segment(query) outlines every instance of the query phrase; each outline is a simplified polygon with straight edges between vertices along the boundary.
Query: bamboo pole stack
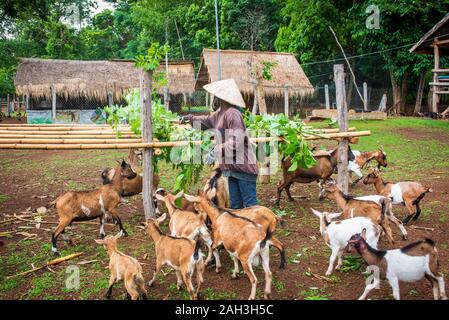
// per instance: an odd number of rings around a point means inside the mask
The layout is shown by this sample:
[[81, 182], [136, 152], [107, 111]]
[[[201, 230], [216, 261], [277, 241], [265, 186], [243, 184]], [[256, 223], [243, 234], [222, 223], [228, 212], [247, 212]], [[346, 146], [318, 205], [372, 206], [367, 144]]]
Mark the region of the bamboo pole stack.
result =
[[[40, 125], [0, 124], [0, 149], [31, 149], [64, 150], [101, 149], [156, 148], [183, 146], [191, 144], [199, 145], [203, 141], [173, 141], [161, 142], [153, 140], [153, 142], [143, 142], [141, 138], [132, 133], [128, 125], [120, 126], [120, 136], [118, 137], [115, 130], [107, 125], [94, 125], [90, 126], [86, 125]], [[370, 135], [370, 131], [355, 131], [357, 128], [350, 128], [345, 132], [339, 132], [339, 129], [310, 129], [308, 134], [304, 134], [305, 140], [332, 139], [337, 139], [349, 137], [357, 137]], [[251, 142], [267, 142], [273, 140], [281, 141], [282, 137], [262, 137], [260, 138], [251, 138]]]

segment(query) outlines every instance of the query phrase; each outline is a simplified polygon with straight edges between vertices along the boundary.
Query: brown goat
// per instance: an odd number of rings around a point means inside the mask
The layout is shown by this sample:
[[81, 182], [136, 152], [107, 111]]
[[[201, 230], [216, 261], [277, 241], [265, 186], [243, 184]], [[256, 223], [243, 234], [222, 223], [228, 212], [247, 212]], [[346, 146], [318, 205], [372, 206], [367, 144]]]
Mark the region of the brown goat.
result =
[[[192, 300], [197, 299], [200, 288], [203, 282], [203, 275], [205, 267], [200, 249], [200, 242], [185, 238], [179, 238], [163, 234], [159, 228], [159, 224], [163, 219], [150, 219], [145, 223], [147, 232], [155, 243], [156, 261], [155, 271], [153, 276], [148, 285], [152, 286], [163, 265], [167, 264], [175, 269], [177, 278], [177, 289], [181, 289], [183, 283], [184, 283]], [[197, 285], [197, 290], [194, 289], [191, 281], [194, 273], [196, 273]]]
[[[143, 179], [142, 175], [138, 174], [133, 178], [123, 179], [122, 184], [122, 192], [121, 196], [128, 197], [142, 193], [142, 183]], [[110, 179], [108, 177], [112, 175], [110, 173], [113, 168], [107, 168], [102, 171], [101, 176], [103, 184], [107, 184], [110, 183]], [[159, 176], [157, 174], [153, 174], [153, 190], [157, 190], [160, 180]]]
[[222, 244], [231, 257], [234, 263], [234, 268], [232, 276], [235, 280], [239, 271], [239, 260], [252, 285], [251, 292], [249, 299], [253, 300], [256, 296], [257, 279], [253, 271], [252, 266], [261, 258], [263, 267], [265, 274], [265, 283], [264, 298], [269, 298], [271, 291], [272, 274], [269, 267], [269, 246], [271, 242], [271, 235], [269, 232], [265, 233], [260, 225], [246, 218], [233, 214], [232, 212], [217, 208], [209, 199], [214, 198], [215, 188], [206, 194], [202, 193], [197, 197], [188, 195], [184, 195], [188, 201], [194, 202], [197, 207], [198, 211], [206, 213], [211, 221], [212, 225], [213, 242], [212, 249], [214, 250]]
[[388, 199], [384, 197], [377, 202], [375, 201], [358, 199], [355, 197], [347, 195], [334, 183], [329, 183], [324, 185], [325, 195], [327, 198], [335, 200], [338, 206], [343, 210], [342, 219], [348, 219], [354, 217], [368, 217], [375, 223], [382, 227], [390, 243], [394, 245], [394, 240], [391, 228], [389, 222], [390, 220], [400, 225], [400, 221], [394, 217], [390, 210], [391, 206]]
[[[184, 237], [192, 240], [200, 236], [208, 248], [208, 255], [206, 261], [206, 265], [209, 264], [212, 259], [212, 255], [215, 257], [217, 274], [221, 267], [218, 251], [212, 251], [212, 239], [208, 229], [205, 223], [207, 216], [206, 214], [193, 211], [178, 209], [175, 205], [175, 200], [183, 195], [183, 191], [175, 195], [169, 193], [164, 196], [157, 193], [155, 194], [156, 199], [164, 203], [167, 209], [170, 218], [169, 225], [172, 236], [179, 237]], [[165, 221], [165, 214], [160, 217], [161, 221]]]
[[337, 164], [337, 154], [338, 156], [337, 148], [328, 154], [324, 154], [322, 153], [314, 155], [317, 163], [311, 168], [306, 169], [302, 168], [298, 168], [294, 171], [289, 171], [291, 164], [291, 158], [283, 159], [282, 160], [283, 179], [278, 183], [277, 192], [277, 197], [275, 203], [278, 206], [280, 202], [281, 193], [284, 188], [290, 201], [294, 201], [294, 200], [290, 193], [290, 188], [292, 184], [296, 182], [301, 183], [310, 183], [314, 181], [318, 182], [320, 190], [319, 198], [322, 199], [323, 195], [322, 183], [325, 183], [331, 176], [333, 174]]
[[58, 213], [59, 223], [52, 235], [51, 241], [52, 243], [52, 251], [57, 255], [59, 255], [56, 245], [58, 236], [62, 233], [64, 236], [64, 229], [75, 221], [84, 221], [99, 218], [100, 222], [100, 236], [105, 237], [104, 229], [105, 215], [110, 214], [115, 222], [118, 223], [121, 233], [127, 234], [122, 225], [117, 209], [116, 209], [121, 200], [122, 184], [122, 180], [128, 178], [133, 178], [136, 174], [131, 168], [131, 166], [123, 160], [119, 166], [113, 171], [114, 175], [110, 177], [111, 183], [101, 186], [98, 190], [88, 191], [71, 191], [64, 194], [53, 201], [50, 205], [55, 205]]
[[222, 170], [218, 167], [214, 169], [214, 174], [210, 178], [204, 187], [203, 192], [207, 193], [209, 190], [216, 189], [216, 195], [214, 199], [211, 199], [218, 207], [223, 208], [230, 208], [230, 198], [229, 191], [228, 182], [226, 177], [222, 176]]
[[136, 300], [140, 298], [147, 301], [147, 293], [145, 286], [144, 279], [142, 275], [142, 268], [140, 264], [136, 259], [117, 250], [117, 240], [120, 235], [115, 236], [108, 236], [101, 240], [95, 240], [96, 243], [104, 245], [110, 258], [109, 267], [110, 272], [109, 287], [105, 297], [109, 299], [111, 298], [113, 285], [118, 281], [123, 280], [127, 292], [127, 296], [133, 300]]
[[393, 204], [401, 204], [405, 205], [409, 213], [409, 215], [402, 221], [406, 225], [413, 217], [413, 221], [417, 220], [421, 212], [419, 204], [425, 195], [434, 191], [430, 188], [426, 188], [417, 182], [410, 182], [388, 183], [384, 182], [378, 170], [374, 170], [363, 180], [364, 184], [374, 184], [375, 187], [378, 193], [386, 197], [391, 198]]

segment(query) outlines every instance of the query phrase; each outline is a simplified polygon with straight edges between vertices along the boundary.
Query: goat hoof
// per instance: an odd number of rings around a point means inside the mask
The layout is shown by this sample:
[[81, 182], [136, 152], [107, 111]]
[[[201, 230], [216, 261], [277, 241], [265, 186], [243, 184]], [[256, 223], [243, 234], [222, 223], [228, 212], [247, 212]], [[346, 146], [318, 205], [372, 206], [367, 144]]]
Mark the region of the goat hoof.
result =
[[53, 251], [54, 256], [59, 257], [61, 256], [60, 252], [58, 251], [54, 252]]
[[271, 293], [265, 293], [264, 296], [265, 301], [266, 300], [270, 299], [271, 295]]
[[217, 274], [221, 272], [221, 268], [219, 268], [217, 267], [215, 271]]
[[232, 274], [231, 278], [234, 280], [238, 279], [238, 275], [236, 274]]

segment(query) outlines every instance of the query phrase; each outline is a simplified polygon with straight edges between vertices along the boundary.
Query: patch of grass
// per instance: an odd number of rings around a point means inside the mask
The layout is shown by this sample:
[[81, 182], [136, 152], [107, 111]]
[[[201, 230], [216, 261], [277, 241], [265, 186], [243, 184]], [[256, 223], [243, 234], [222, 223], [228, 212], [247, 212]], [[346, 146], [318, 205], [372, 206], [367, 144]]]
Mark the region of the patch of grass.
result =
[[232, 291], [217, 291], [213, 289], [208, 287], [201, 291], [200, 294], [208, 300], [226, 300], [235, 299], [236, 297], [236, 293]]
[[27, 294], [29, 299], [30, 298], [36, 298], [41, 296], [45, 290], [49, 289], [55, 285], [55, 278], [53, 274], [51, 273], [44, 273], [43, 275], [34, 277], [31, 282], [31, 287]]
[[0, 194], [0, 204], [9, 200], [9, 197], [6, 195], [4, 195]]
[[281, 293], [285, 291], [285, 285], [283, 281], [276, 279], [278, 278], [273, 277], [272, 280], [272, 284], [275, 289], [277, 293]]
[[304, 290], [299, 293], [300, 296], [305, 300], [329, 300], [329, 299], [331, 296], [331, 294], [329, 294], [325, 293], [324, 289], [317, 288], [315, 287], [311, 287], [313, 288], [309, 288], [309, 290]]

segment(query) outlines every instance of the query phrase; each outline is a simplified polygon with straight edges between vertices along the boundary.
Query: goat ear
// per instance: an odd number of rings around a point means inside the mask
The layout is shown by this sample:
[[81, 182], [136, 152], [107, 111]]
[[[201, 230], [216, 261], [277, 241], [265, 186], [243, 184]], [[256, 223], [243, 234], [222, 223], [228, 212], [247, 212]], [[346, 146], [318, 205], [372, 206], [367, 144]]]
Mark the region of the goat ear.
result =
[[121, 167], [124, 168], [126, 167], [127, 163], [124, 158], [122, 158], [121, 163]]
[[155, 219], [155, 221], [157, 224], [158, 225], [166, 220], [167, 215], [165, 212], [164, 214], [159, 217], [160, 218]]
[[361, 237], [366, 240], [366, 228], [364, 228], [361, 233]]
[[180, 198], [184, 195], [184, 191], [182, 189], [181, 191], [177, 193], [174, 197], [174, 199], [176, 199]]
[[116, 171], [115, 169], [110, 169], [107, 174], [106, 177], [106, 179], [110, 180], [109, 181], [109, 182], [112, 181]]
[[184, 198], [190, 202], [199, 202], [199, 198], [191, 195], [185, 194], [184, 193]]
[[216, 188], [212, 188], [211, 190], [207, 191], [206, 195], [209, 200], [213, 200], [211, 199], [215, 198], [217, 192]]
[[155, 193], [155, 196], [157, 200], [161, 201], [165, 201], [165, 197], [158, 193]]
[[105, 244], [105, 241], [101, 239], [97, 239], [93, 240], [98, 244], [102, 244], [100, 245]]
[[316, 216], [321, 218], [323, 214], [321, 213], [323, 212], [320, 212], [312, 208], [311, 209], [313, 214]]
[[343, 212], [339, 212], [341, 213], [331, 213], [327, 214], [327, 217], [329, 221], [333, 221], [332, 220], [337, 218], [341, 216]]

